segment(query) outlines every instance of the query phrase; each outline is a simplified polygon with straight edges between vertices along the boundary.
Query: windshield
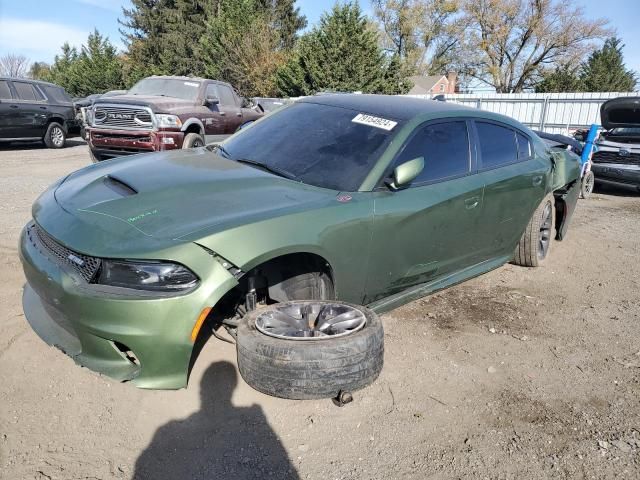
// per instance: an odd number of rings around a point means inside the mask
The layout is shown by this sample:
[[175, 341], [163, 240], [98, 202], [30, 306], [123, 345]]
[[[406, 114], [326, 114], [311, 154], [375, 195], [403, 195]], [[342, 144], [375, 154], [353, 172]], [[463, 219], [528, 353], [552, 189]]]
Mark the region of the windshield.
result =
[[259, 121], [249, 129], [233, 136], [223, 144], [223, 151], [229, 158], [254, 164], [261, 164], [267, 169], [311, 185], [342, 191], [356, 191], [360, 186], [399, 127], [398, 125], [388, 130], [367, 124], [357, 123], [352, 120], [362, 117], [361, 112], [343, 108], [304, 102], [300, 102], [282, 109]]
[[196, 81], [180, 79], [154, 78], [148, 78], [140, 81], [131, 88], [128, 93], [134, 95], [144, 95], [165, 96], [183, 99], [190, 101], [195, 101], [200, 87], [200, 82]]

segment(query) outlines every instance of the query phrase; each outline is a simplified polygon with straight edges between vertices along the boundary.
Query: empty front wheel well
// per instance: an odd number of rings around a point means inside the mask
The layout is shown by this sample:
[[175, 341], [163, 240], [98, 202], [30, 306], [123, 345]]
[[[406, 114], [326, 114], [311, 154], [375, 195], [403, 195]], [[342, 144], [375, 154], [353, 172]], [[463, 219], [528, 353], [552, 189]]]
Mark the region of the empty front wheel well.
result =
[[194, 133], [202, 135], [203, 134], [202, 129], [197, 123], [192, 123], [187, 127], [185, 131], [184, 130], [185, 135], [189, 133]]

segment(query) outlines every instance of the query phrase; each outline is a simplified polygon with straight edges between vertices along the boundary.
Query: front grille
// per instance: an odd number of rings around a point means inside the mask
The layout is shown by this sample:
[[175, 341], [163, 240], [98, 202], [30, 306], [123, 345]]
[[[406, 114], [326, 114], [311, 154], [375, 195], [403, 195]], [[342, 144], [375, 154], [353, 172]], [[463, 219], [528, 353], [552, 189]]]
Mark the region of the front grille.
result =
[[100, 267], [101, 259], [81, 254], [65, 247], [59, 243], [38, 226], [35, 222], [27, 230], [27, 234], [32, 244], [39, 250], [54, 262], [60, 265], [70, 266], [84, 278], [88, 283], [92, 280]]
[[123, 106], [108, 106], [99, 104], [94, 106], [93, 118], [94, 126], [99, 127], [104, 126], [117, 128], [134, 129], [148, 129], [153, 126], [152, 117], [148, 110], [140, 108]]
[[605, 151], [601, 150], [594, 153], [592, 160], [595, 163], [613, 163], [635, 165], [640, 165], [640, 153], [630, 153], [627, 155], [621, 155], [616, 151]]

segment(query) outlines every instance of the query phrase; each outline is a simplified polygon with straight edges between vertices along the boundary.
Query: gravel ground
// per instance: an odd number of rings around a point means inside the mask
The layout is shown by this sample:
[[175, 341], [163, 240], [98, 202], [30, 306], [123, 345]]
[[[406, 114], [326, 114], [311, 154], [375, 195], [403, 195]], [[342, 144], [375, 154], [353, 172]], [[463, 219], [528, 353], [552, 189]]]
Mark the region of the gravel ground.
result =
[[23, 278], [16, 247], [19, 232], [30, 216], [30, 205], [45, 187], [64, 174], [89, 163], [86, 146], [79, 141], [61, 151], [22, 147], [0, 147], [0, 352], [0, 479], [259, 479], [592, 478], [640, 478], [640, 343], [637, 326], [640, 319], [640, 196], [610, 189], [580, 202], [568, 240], [554, 244], [546, 267], [529, 269], [508, 265], [474, 280], [410, 304], [383, 316], [387, 344], [384, 372], [372, 386], [355, 394], [354, 402], [340, 409], [328, 401], [295, 402], [268, 397], [252, 390], [236, 374], [234, 347], [213, 339], [206, 345], [194, 368], [189, 388], [181, 391], [142, 391], [75, 366], [73, 361], [41, 342], [26, 324], [20, 302]]

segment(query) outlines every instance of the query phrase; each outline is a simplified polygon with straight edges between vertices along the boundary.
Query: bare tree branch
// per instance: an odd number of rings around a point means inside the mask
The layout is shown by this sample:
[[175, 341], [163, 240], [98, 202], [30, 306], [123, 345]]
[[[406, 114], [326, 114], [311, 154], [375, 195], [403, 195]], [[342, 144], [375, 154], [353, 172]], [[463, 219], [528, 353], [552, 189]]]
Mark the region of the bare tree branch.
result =
[[7, 54], [0, 57], [0, 76], [19, 78], [26, 77], [29, 71], [30, 62], [24, 55]]

